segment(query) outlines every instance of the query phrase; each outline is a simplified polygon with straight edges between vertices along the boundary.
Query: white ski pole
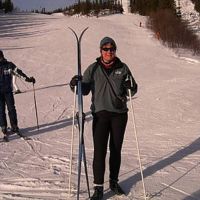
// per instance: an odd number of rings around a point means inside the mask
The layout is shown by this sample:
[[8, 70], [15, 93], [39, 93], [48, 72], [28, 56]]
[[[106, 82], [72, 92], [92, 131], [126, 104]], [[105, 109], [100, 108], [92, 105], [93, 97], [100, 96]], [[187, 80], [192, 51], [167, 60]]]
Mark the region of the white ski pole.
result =
[[71, 180], [72, 168], [73, 152], [74, 136], [74, 132], [75, 120], [76, 104], [76, 94], [77, 88], [75, 85], [74, 92], [73, 110], [73, 114], [72, 129], [71, 140], [71, 144], [70, 159], [70, 164], [69, 179], [69, 197], [71, 194]]
[[[132, 121], [133, 126], [134, 130], [135, 137], [137, 149], [138, 158], [140, 170], [142, 182], [144, 195], [144, 199], [147, 200], [145, 185], [144, 180], [142, 165], [140, 155], [140, 151], [138, 139], [137, 134], [137, 132], [135, 120], [134, 109], [132, 100], [131, 95], [131, 91], [132, 90], [128, 89], [129, 95], [130, 105], [131, 107]], [[129, 80], [131, 81], [131, 85], [133, 85], [131, 77]]]

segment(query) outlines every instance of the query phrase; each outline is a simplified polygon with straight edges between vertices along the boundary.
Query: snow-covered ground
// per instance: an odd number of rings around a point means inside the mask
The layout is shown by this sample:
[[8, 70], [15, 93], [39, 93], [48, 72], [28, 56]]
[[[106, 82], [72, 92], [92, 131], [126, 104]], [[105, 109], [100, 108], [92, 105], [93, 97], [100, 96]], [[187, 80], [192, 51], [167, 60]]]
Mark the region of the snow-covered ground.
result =
[[[152, 200], [194, 200], [200, 199], [200, 122], [199, 118], [200, 108], [199, 100], [200, 96], [199, 90], [200, 86], [200, 58], [187, 55], [179, 57], [171, 50], [161, 45], [150, 31], [144, 27], [146, 18], [138, 15], [116, 15], [98, 18], [79, 18], [30, 14], [18, 14], [14, 15], [0, 15], [0, 48], [4, 50], [6, 58], [12, 61], [27, 74], [35, 77], [37, 81], [35, 85], [40, 128], [38, 132], [36, 125], [34, 101], [31, 84], [18, 81], [19, 88], [25, 92], [15, 96], [20, 128], [24, 134], [33, 139], [26, 141], [13, 134], [9, 143], [0, 142], [0, 199], [5, 200], [53, 200], [76, 199], [77, 179], [78, 132], [77, 128], [75, 134], [72, 179], [72, 195], [68, 198], [68, 188], [72, 116], [73, 106], [73, 95], [68, 84], [71, 78], [77, 71], [77, 63], [75, 39], [68, 27], [73, 27], [79, 34], [85, 27], [89, 27], [82, 40], [82, 65], [83, 71], [99, 54], [99, 41], [106, 35], [114, 38], [118, 46], [117, 54], [131, 69], [139, 86], [139, 91], [133, 99], [138, 137], [142, 163], [144, 167], [144, 179], [147, 192]], [[122, 154], [122, 164], [120, 174], [120, 183], [130, 200], [144, 199], [137, 156], [136, 144], [130, 115], [125, 137]], [[91, 193], [93, 185], [92, 161], [93, 151], [91, 124], [92, 119], [89, 108], [91, 95], [84, 97], [84, 110], [86, 114], [85, 131], [85, 144]], [[80, 199], [88, 199], [85, 177], [83, 172], [81, 179], [81, 188]], [[116, 199], [108, 188], [108, 168], [105, 175], [105, 193], [104, 200], [111, 198]], [[143, 26], [139, 27], [141, 21]]]

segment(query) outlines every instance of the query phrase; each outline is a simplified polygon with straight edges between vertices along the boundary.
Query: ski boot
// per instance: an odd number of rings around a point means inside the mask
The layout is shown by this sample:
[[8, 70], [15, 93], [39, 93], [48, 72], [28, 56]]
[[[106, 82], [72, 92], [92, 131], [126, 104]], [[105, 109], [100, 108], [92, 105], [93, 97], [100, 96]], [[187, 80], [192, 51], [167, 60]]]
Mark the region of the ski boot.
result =
[[3, 140], [6, 142], [9, 142], [9, 138], [8, 134], [4, 134]]
[[110, 189], [117, 195], [124, 195], [125, 193], [119, 185], [117, 181], [113, 180], [110, 180], [109, 182], [110, 186]]
[[95, 186], [94, 189], [94, 193], [92, 197], [91, 196], [90, 200], [102, 200], [103, 198], [103, 186]]
[[22, 134], [19, 129], [18, 126], [12, 126], [11, 131], [12, 133], [16, 133], [18, 136], [23, 138], [27, 140], [31, 138], [29, 138], [27, 137]]
[[9, 142], [8, 134], [7, 129], [6, 127], [1, 127], [2, 131], [2, 132], [4, 135], [3, 139], [5, 142]]
[[17, 133], [19, 133], [19, 129], [18, 126], [12, 126], [11, 131], [11, 132], [19, 134]]

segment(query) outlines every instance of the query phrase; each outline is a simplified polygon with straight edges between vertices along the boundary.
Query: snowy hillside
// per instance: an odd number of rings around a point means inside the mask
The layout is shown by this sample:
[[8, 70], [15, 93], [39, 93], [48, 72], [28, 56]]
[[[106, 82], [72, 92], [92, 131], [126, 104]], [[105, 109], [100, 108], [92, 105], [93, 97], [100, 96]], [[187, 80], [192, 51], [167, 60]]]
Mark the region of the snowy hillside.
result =
[[188, 21], [192, 28], [197, 31], [197, 32], [200, 36], [200, 15], [194, 8], [194, 4], [190, 1], [192, 0], [177, 0], [175, 1], [178, 8], [178, 6], [180, 6], [181, 14], [182, 14], [182, 18], [187, 21]]
[[[199, 90], [200, 58], [187, 55], [179, 57], [171, 50], [163, 46], [144, 25], [147, 18], [136, 15], [116, 15], [97, 18], [53, 16], [32, 14], [18, 14], [14, 15], [0, 15], [0, 47], [4, 52], [7, 59], [12, 61], [27, 74], [36, 78], [36, 95], [40, 128], [38, 132], [36, 125], [35, 111], [32, 88], [31, 84], [18, 80], [18, 85], [24, 93], [15, 95], [19, 124], [23, 134], [29, 136], [31, 140], [26, 141], [13, 134], [9, 143], [0, 142], [0, 199], [5, 200], [72, 200], [76, 200], [77, 178], [78, 134], [77, 128], [75, 134], [72, 177], [72, 195], [68, 197], [68, 189], [70, 154], [71, 130], [73, 111], [73, 95], [68, 84], [72, 76], [77, 73], [77, 63], [75, 39], [68, 27], [73, 27], [79, 34], [85, 27], [89, 27], [82, 40], [82, 66], [83, 70], [99, 56], [99, 41], [105, 36], [110, 36], [114, 38], [118, 47], [117, 55], [129, 66], [139, 86], [139, 90], [133, 101], [142, 163], [144, 167], [144, 174], [146, 189], [152, 200], [189, 200], [200, 199], [199, 180], [200, 168], [200, 122], [199, 118], [200, 108], [199, 100], [200, 96]], [[143, 193], [137, 156], [137, 152], [130, 114], [126, 131], [122, 154], [122, 164], [120, 174], [120, 184], [127, 194], [127, 199], [136, 200], [143, 199]], [[91, 194], [93, 191], [93, 181], [92, 164], [93, 150], [91, 126], [92, 118], [90, 111], [90, 95], [84, 98], [84, 110], [86, 114], [85, 133], [85, 143]], [[117, 200], [108, 187], [108, 168], [105, 175], [104, 200], [109, 199]], [[82, 173], [80, 199], [88, 199], [87, 191], [84, 173]], [[141, 21], [143, 26], [139, 27]]]

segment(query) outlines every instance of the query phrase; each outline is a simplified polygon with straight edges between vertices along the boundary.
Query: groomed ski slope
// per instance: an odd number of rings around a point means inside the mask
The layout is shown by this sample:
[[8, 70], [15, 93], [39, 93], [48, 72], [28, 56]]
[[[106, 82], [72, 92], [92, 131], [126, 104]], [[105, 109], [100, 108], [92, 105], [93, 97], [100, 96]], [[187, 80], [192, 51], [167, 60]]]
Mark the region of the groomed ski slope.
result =
[[[18, 80], [18, 85], [25, 93], [15, 95], [16, 104], [21, 132], [34, 140], [26, 141], [13, 134], [9, 143], [0, 142], [0, 199], [25, 200], [29, 199], [40, 200], [53, 200], [76, 199], [77, 177], [78, 129], [75, 133], [72, 182], [72, 195], [68, 198], [68, 182], [73, 102], [73, 95], [68, 84], [71, 78], [77, 71], [77, 64], [75, 39], [68, 27], [72, 28], [79, 32], [88, 26], [89, 28], [82, 40], [82, 66], [83, 70], [99, 56], [99, 41], [105, 36], [110, 36], [114, 38], [118, 47], [117, 54], [130, 68], [139, 86], [139, 90], [134, 99], [133, 98], [138, 138], [140, 146], [141, 158], [144, 168], [144, 174], [147, 193], [155, 200], [187, 200], [200, 199], [199, 180], [200, 168], [199, 164], [200, 154], [200, 122], [199, 118], [200, 108], [199, 103], [200, 95], [199, 91], [200, 85], [200, 58], [192, 56], [186, 52], [179, 56], [169, 49], [163, 46], [145, 26], [146, 18], [136, 15], [116, 15], [98, 18], [83, 18], [29, 14], [15, 14], [11, 15], [0, 15], [0, 47], [4, 52], [7, 59], [12, 61], [27, 74], [36, 77], [36, 93], [40, 130], [37, 131], [32, 85]], [[143, 193], [140, 175], [133, 129], [130, 115], [125, 137], [122, 154], [122, 164], [120, 174], [120, 184], [128, 195], [127, 199], [143, 199]], [[93, 151], [91, 127], [92, 117], [89, 109], [91, 96], [86, 96], [84, 100], [84, 110], [86, 114], [85, 131], [85, 143], [91, 194], [93, 186], [92, 161]], [[105, 175], [105, 192], [104, 199], [116, 199], [108, 188], [108, 168]], [[87, 191], [84, 173], [81, 179], [81, 199], [88, 199]], [[138, 26], [142, 21], [142, 27]]]

